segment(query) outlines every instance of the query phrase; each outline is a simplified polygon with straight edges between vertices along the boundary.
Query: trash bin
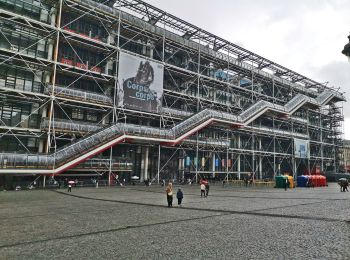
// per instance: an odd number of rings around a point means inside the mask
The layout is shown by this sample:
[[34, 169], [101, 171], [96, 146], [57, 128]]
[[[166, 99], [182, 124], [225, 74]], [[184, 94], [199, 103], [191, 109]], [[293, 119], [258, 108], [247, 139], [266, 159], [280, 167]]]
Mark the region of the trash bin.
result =
[[321, 180], [321, 182], [323, 187], [327, 186], [327, 181], [325, 176], [321, 175], [320, 174]]
[[275, 177], [276, 185], [275, 187], [278, 188], [285, 188], [285, 181], [286, 177], [284, 176], [277, 176]]
[[307, 186], [308, 178], [306, 175], [300, 175], [302, 176], [298, 176], [297, 179], [297, 186], [300, 187], [305, 187]]
[[287, 175], [286, 177], [288, 178], [289, 184], [289, 188], [294, 188], [295, 184], [294, 186], [294, 180], [293, 176], [291, 176]]

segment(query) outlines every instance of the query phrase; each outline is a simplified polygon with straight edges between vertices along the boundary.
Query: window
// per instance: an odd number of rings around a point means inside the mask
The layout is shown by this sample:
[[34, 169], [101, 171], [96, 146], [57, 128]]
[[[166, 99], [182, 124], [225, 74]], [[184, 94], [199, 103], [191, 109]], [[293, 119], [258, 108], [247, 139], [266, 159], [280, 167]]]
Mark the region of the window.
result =
[[96, 112], [87, 112], [87, 121], [97, 122], [97, 116]]
[[72, 109], [72, 119], [74, 119], [83, 120], [84, 118], [83, 112], [82, 109], [81, 109], [76, 108]]

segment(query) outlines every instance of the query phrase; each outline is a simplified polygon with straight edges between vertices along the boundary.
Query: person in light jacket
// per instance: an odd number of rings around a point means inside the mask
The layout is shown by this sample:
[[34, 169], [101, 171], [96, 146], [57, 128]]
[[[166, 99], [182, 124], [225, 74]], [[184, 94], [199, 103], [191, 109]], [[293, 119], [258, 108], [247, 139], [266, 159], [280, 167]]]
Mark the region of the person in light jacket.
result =
[[172, 183], [169, 183], [167, 187], [166, 188], [166, 193], [167, 197], [168, 207], [172, 207], [173, 196], [173, 192]]
[[202, 196], [206, 197], [206, 188], [204, 184], [203, 183], [200, 185], [201, 191], [201, 198]]

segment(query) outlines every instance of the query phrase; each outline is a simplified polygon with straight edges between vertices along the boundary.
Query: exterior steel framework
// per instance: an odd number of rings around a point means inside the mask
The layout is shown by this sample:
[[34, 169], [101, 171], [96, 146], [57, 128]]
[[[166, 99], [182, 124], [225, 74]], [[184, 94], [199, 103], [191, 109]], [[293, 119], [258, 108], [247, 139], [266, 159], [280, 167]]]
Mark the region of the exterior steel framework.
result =
[[[286, 68], [139, 0], [0, 0], [0, 174], [59, 174], [65, 171], [83, 176], [98, 173], [112, 181], [116, 175], [128, 179], [133, 175], [140, 176], [141, 180], [175, 179], [179, 181], [203, 177], [225, 179], [240, 178], [249, 173], [256, 179], [272, 178], [276, 175], [287, 172], [295, 176], [312, 171], [337, 172], [341, 169], [342, 126], [343, 118], [341, 101], [345, 101], [343, 93]], [[156, 113], [122, 107], [117, 103], [120, 97], [119, 62], [122, 53], [164, 65], [162, 106]], [[300, 141], [307, 146], [307, 155], [295, 144]]]

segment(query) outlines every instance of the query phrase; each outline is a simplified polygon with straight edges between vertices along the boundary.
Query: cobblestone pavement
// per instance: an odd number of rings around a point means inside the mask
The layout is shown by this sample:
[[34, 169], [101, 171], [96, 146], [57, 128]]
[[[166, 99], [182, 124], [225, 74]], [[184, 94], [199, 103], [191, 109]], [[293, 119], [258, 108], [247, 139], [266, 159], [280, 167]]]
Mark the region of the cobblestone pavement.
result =
[[163, 188], [156, 185], [149, 187], [136, 186], [103, 188], [84, 188], [74, 189], [68, 194], [66, 190], [50, 191], [38, 191], [0, 192], [0, 259], [350, 259], [350, 193], [341, 193], [335, 183], [325, 188], [282, 190], [267, 188], [249, 188], [211, 186], [209, 198], [200, 198], [199, 186], [182, 186], [185, 196], [182, 208], [177, 208], [175, 199], [173, 208], [165, 208], [166, 200]]

